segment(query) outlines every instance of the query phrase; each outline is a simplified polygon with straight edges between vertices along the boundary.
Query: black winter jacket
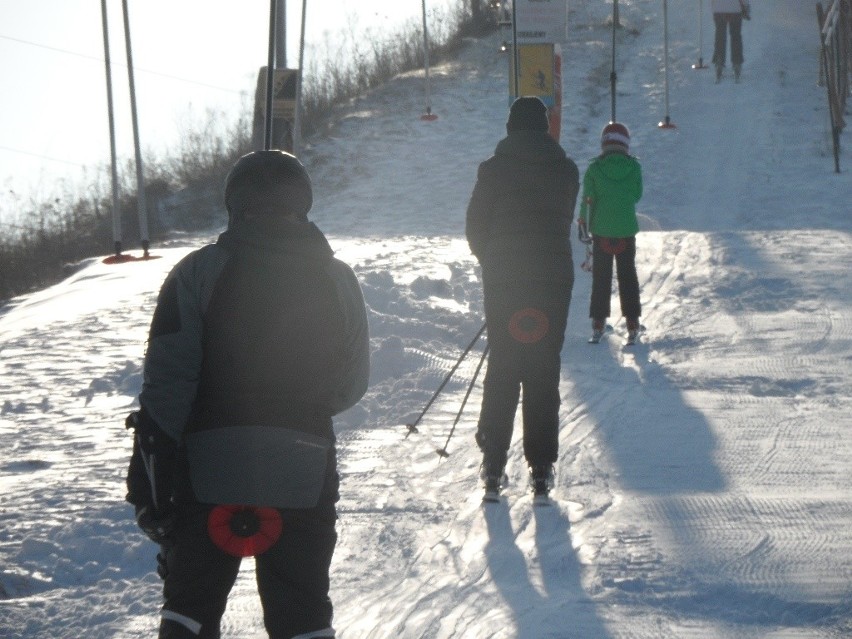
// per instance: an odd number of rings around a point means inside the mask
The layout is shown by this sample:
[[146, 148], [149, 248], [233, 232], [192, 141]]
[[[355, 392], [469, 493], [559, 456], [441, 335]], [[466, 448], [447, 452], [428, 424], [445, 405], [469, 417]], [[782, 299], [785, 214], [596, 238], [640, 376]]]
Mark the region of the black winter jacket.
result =
[[543, 131], [512, 131], [498, 143], [494, 155], [479, 166], [477, 180], [468, 206], [466, 218], [466, 234], [470, 248], [481, 264], [485, 281], [573, 281], [573, 268], [570, 243], [570, 233], [579, 187], [579, 170], [560, 145]]

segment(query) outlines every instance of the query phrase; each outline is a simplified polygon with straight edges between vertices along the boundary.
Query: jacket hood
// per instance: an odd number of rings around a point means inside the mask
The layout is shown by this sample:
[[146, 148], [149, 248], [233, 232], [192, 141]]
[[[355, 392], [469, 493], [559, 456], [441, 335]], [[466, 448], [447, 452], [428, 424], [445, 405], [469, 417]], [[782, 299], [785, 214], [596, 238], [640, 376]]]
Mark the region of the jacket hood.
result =
[[596, 166], [605, 177], [612, 181], [621, 181], [630, 178], [638, 169], [638, 164], [632, 156], [618, 152], [611, 152], [600, 155], [594, 162]]
[[241, 219], [233, 220], [228, 229], [219, 236], [217, 244], [228, 250], [256, 252], [265, 254], [322, 257], [331, 258], [333, 252], [326, 238], [313, 222], [294, 222], [281, 218], [256, 218], [249, 221]]
[[564, 149], [546, 132], [540, 131], [520, 130], [511, 132], [496, 145], [495, 156], [511, 156], [532, 161], [548, 161], [562, 159], [566, 157]]

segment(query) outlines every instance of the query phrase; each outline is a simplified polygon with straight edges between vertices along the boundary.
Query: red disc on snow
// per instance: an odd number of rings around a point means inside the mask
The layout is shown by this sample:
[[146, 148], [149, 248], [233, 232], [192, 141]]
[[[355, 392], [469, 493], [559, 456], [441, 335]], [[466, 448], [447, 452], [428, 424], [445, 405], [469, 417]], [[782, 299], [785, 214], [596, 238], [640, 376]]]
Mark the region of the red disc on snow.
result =
[[273, 508], [238, 505], [219, 505], [212, 510], [208, 518], [208, 533], [215, 545], [228, 554], [238, 557], [246, 557], [259, 555], [268, 550], [279, 538], [283, 528], [283, 524], [280, 513]]
[[103, 264], [121, 264], [129, 262], [134, 262], [138, 260], [135, 256], [128, 254], [122, 253], [118, 253], [107, 257], [102, 260]]
[[531, 344], [539, 341], [549, 332], [549, 320], [546, 314], [539, 309], [530, 307], [515, 312], [510, 319], [509, 324], [509, 332], [514, 339], [525, 344]]
[[107, 257], [102, 260], [103, 263], [112, 265], [117, 264], [123, 264], [132, 262], [147, 261], [159, 258], [161, 256], [147, 254], [137, 257], [133, 255], [124, 253], [118, 253]]

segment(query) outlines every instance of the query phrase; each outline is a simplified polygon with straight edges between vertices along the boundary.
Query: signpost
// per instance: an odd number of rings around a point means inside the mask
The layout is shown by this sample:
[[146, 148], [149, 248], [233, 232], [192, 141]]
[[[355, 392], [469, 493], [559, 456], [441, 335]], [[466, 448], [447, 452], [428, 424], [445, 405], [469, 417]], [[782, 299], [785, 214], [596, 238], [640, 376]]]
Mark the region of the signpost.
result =
[[513, 53], [509, 61], [509, 103], [522, 96], [536, 96], [547, 106], [550, 125], [549, 133], [558, 143], [561, 131], [562, 83], [562, 53], [559, 43], [565, 38], [567, 27], [567, 0], [516, 0], [513, 4]]
[[274, 124], [270, 133], [269, 148], [274, 148], [289, 151], [293, 149], [292, 127], [288, 125], [295, 120], [298, 69], [273, 69], [271, 99], [267, 95], [268, 78], [266, 66], [259, 70], [255, 95], [255, 110], [253, 124], [253, 143], [254, 148], [260, 148], [262, 137], [266, 132], [265, 124], [267, 120], [267, 105], [271, 105], [271, 119]]

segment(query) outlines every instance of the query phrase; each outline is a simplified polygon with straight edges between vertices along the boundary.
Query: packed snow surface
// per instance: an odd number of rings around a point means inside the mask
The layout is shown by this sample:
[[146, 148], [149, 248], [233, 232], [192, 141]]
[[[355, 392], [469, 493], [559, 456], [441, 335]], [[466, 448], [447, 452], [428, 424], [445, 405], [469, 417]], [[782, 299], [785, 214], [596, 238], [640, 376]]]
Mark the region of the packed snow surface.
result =
[[[590, 276], [578, 269], [563, 355], [560, 451], [554, 506], [533, 508], [518, 434], [509, 454], [510, 486], [502, 503], [482, 506], [478, 474], [480, 455], [472, 439], [482, 390], [479, 381], [450, 439], [456, 415], [483, 348], [479, 342], [412, 434], [407, 429], [483, 323], [481, 282], [464, 238], [464, 214], [477, 169], [503, 134], [507, 108], [507, 58], [498, 51], [504, 33], [470, 41], [458, 59], [431, 68], [431, 100], [439, 120], [424, 123], [424, 74], [402, 76], [341, 110], [327, 135], [313, 139], [303, 155], [316, 185], [313, 218], [359, 275], [369, 309], [372, 349], [371, 387], [362, 402], [336, 419], [343, 485], [331, 588], [340, 639], [753, 639], [833, 639], [852, 636], [852, 287], [852, 188], [848, 166], [834, 174], [824, 88], [820, 87], [815, 5], [799, 0], [752, 0], [753, 20], [744, 24], [746, 60], [741, 84], [691, 67], [699, 58], [699, 23], [711, 42], [709, 3], [700, 22], [696, 2], [669, 2], [668, 114], [661, 1], [622, 1], [617, 42], [617, 117], [628, 125], [646, 177], [637, 258], [647, 332], [641, 345], [623, 348], [624, 319], [611, 317], [616, 332], [597, 346], [587, 345]], [[137, 404], [147, 329], [162, 279], [177, 259], [216, 236], [216, 230], [153, 249], [159, 259], [112, 267], [93, 259], [57, 286], [12, 300], [0, 312], [0, 637], [139, 639], [156, 635], [161, 583], [154, 571], [155, 547], [135, 528], [122, 484], [132, 443], [122, 420]], [[570, 27], [564, 43], [562, 144], [583, 170], [597, 151], [599, 131], [610, 117], [610, 3], [570, 1]], [[223, 638], [264, 637], [251, 560], [245, 561], [223, 622]], [[667, 114], [677, 129], [658, 128]]]

